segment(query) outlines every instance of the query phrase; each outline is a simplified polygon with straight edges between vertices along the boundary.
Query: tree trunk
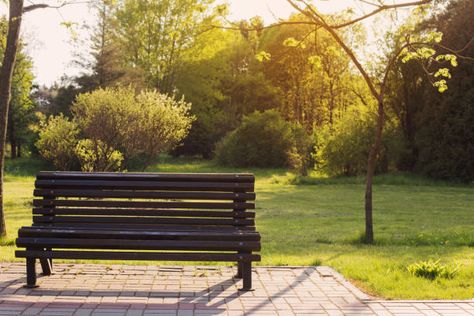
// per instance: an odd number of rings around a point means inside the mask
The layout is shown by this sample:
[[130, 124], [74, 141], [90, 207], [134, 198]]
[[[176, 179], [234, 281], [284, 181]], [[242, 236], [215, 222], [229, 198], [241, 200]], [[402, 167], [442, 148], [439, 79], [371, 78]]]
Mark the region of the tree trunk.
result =
[[10, 119], [8, 121], [8, 126], [7, 130], [8, 130], [7, 134], [10, 144], [10, 155], [11, 159], [13, 159], [17, 158], [17, 146], [15, 134], [15, 127], [12, 120], [10, 115], [9, 114]]
[[384, 107], [382, 97], [379, 98], [378, 105], [378, 112], [376, 130], [374, 143], [369, 153], [367, 167], [366, 183], [365, 202], [365, 219], [366, 223], [365, 228], [365, 242], [371, 245], [374, 241], [373, 222], [373, 216], [372, 212], [373, 208], [372, 201], [372, 193], [373, 179], [376, 167], [377, 157], [381, 144], [383, 127], [384, 123]]
[[16, 159], [17, 157], [17, 146], [16, 141], [14, 137], [10, 137], [10, 143], [11, 151], [10, 155], [11, 159]]
[[3, 205], [3, 187], [4, 165], [8, 116], [11, 93], [12, 76], [16, 58], [20, 33], [21, 20], [23, 11], [23, 0], [9, 0], [9, 20], [6, 46], [3, 60], [0, 72], [0, 155], [0, 237], [6, 236], [6, 229]]

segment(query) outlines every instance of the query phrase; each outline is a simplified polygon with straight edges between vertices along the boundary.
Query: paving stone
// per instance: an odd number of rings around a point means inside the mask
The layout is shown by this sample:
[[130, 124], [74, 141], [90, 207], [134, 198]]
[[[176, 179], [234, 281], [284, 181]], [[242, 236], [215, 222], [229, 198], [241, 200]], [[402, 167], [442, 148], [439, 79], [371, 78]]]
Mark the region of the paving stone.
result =
[[142, 266], [120, 265], [70, 264], [55, 264], [55, 275], [38, 278], [39, 289], [26, 289], [21, 286], [25, 283], [24, 264], [18, 263], [0, 263], [0, 315], [31, 315], [110, 316], [114, 315], [135, 316], [168, 315], [178, 316], [199, 315], [225, 315], [229, 316], [246, 315], [276, 315], [280, 316], [303, 315], [359, 315], [404, 316], [415, 315], [438, 316], [451, 316], [474, 315], [474, 301], [378, 301], [370, 297], [343, 278], [340, 274], [328, 267], [258, 267], [253, 269], [254, 292], [238, 292], [242, 281], [233, 278], [236, 272], [235, 267], [176, 266]]

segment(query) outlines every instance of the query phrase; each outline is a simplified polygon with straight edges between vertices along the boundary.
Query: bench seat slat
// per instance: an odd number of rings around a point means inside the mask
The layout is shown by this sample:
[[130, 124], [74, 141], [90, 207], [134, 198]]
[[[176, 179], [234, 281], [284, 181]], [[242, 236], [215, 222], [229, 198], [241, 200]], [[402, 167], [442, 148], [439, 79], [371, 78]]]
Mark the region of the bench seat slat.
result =
[[228, 225], [241, 226], [254, 225], [254, 219], [223, 219], [187, 218], [177, 218], [173, 217], [165, 218], [161, 218], [155, 217], [151, 218], [129, 217], [120, 217], [116, 216], [112, 217], [102, 216], [104, 217], [82, 216], [33, 216], [33, 223], [91, 223], [108, 224], [112, 225], [117, 224], [170, 224], [193, 225]]
[[81, 228], [77, 227], [70, 228], [66, 227], [62, 228], [38, 227], [22, 227], [19, 231], [19, 237], [43, 237], [74, 238], [78, 236], [82, 238], [102, 238], [125, 239], [138, 239], [161, 240], [212, 240], [235, 241], [260, 241], [260, 234], [252, 231], [230, 231], [226, 232], [214, 231], [157, 231], [135, 230], [115, 230], [111, 229], [105, 230], [96, 230], [85, 227]]
[[156, 224], [139, 224], [105, 223], [37, 223], [33, 223], [33, 227], [59, 227], [61, 228], [73, 226], [79, 228], [109, 229], [124, 230], [128, 229], [135, 230], [139, 229], [142, 230], [155, 231], [159, 230], [168, 231], [222, 231], [226, 232], [231, 230], [238, 231], [242, 230], [251, 231], [255, 231], [255, 226], [240, 226], [218, 225], [180, 225], [164, 224], [160, 225]]
[[111, 207], [134, 208], [175, 208], [198, 209], [254, 209], [255, 205], [252, 203], [244, 203], [214, 202], [216, 203], [208, 202], [159, 202], [137, 201], [120, 201], [98, 200], [66, 200], [44, 199], [33, 199], [33, 205], [38, 207], [45, 206], [49, 206], [94, 207]]
[[147, 181], [140, 181], [136, 180], [132, 181], [95, 180], [58, 180], [52, 179], [50, 180], [36, 180], [35, 183], [36, 188], [79, 188], [88, 189], [93, 188], [98, 189], [151, 190], [165, 190], [204, 191], [216, 191], [233, 192], [237, 191], [248, 192], [253, 192], [254, 188], [254, 183], [240, 183], [234, 182], [230, 183], [220, 182], [169, 182]]
[[254, 254], [211, 253], [190, 253], [186, 252], [182, 253], [167, 253], [145, 252], [111, 252], [89, 251], [49, 251], [27, 250], [19, 250], [15, 252], [16, 257], [26, 258], [28, 257], [39, 258], [62, 259], [82, 259], [99, 260], [103, 259], [112, 260], [142, 260], [187, 261], [209, 261], [232, 262], [238, 261], [243, 262], [256, 261], [260, 261], [261, 259], [260, 255]]
[[122, 190], [121, 191], [105, 190], [85, 190], [63, 189], [34, 189], [34, 196], [41, 197], [47, 196], [48, 197], [85, 197], [108, 198], [132, 198], [155, 199], [179, 199], [202, 200], [227, 200], [250, 201], [255, 200], [255, 193], [237, 193], [215, 192], [184, 192], [166, 191], [162, 192], [152, 191], [134, 191], [130, 190], [126, 191]]
[[89, 208], [33, 208], [33, 214], [38, 215], [93, 215], [134, 216], [143, 216], [147, 217], [154, 216], [198, 217], [215, 218], [255, 218], [255, 212], [243, 211], [213, 211], [191, 210], [172, 210], [166, 209], [166, 210], [134, 209], [111, 209]]
[[205, 251], [260, 251], [260, 242], [256, 241], [224, 241], [218, 240], [206, 241], [186, 240], [188, 241], [174, 240], [121, 240], [118, 242], [114, 239], [95, 239], [73, 238], [50, 238], [28, 237], [21, 237], [16, 240], [17, 247], [34, 248], [54, 248], [93, 249], [105, 249], [150, 250], [183, 250], [190, 251], [194, 250]]
[[42, 171], [37, 174], [37, 179], [80, 179], [84, 180], [91, 179], [96, 179], [103, 180], [112, 179], [115, 181], [120, 181], [141, 180], [143, 179], [157, 181], [175, 181], [198, 182], [208, 181], [217, 182], [254, 182], [255, 180], [254, 175], [249, 173], [167, 173], [137, 173], [93, 172], [68, 172]]

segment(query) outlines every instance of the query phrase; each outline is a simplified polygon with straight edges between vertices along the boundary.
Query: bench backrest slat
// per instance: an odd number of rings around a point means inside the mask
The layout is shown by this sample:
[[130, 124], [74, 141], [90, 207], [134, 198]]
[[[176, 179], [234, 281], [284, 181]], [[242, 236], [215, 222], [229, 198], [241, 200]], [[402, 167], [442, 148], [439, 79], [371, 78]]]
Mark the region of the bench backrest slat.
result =
[[41, 198], [33, 200], [33, 221], [35, 226], [82, 227], [89, 225], [96, 227], [125, 227], [149, 229], [167, 227], [173, 227], [198, 229], [206, 227], [219, 230], [231, 227], [238, 229], [254, 230], [255, 222], [255, 213], [251, 211], [255, 208], [254, 178], [253, 174], [191, 174], [169, 173], [94, 173], [72, 172], [40, 172], [35, 182], [34, 196]]

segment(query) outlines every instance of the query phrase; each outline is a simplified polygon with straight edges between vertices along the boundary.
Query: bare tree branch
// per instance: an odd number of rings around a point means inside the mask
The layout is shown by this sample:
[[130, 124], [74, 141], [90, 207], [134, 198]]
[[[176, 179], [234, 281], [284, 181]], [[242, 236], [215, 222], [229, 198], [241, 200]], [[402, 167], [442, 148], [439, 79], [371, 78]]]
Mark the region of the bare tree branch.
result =
[[378, 8], [374, 10], [369, 13], [355, 19], [337, 25], [333, 25], [330, 27], [335, 28], [343, 28], [366, 19], [379, 13], [383, 11], [400, 8], [407, 7], [418, 6], [426, 4], [433, 2], [433, 0], [420, 0], [422, 1], [417, 1], [397, 4], [387, 5], [386, 4], [378, 6]]
[[[90, 1], [71, 1], [67, 2], [67, 1], [59, 5], [52, 5], [44, 3], [32, 4], [24, 7], [23, 9], [23, 13], [27, 13], [33, 11], [37, 9], [47, 9], [45, 8], [52, 9], [59, 9], [66, 6], [70, 5], [81, 4], [90, 3]], [[31, 0], [30, 3], [32, 3]]]
[[254, 31], [259, 31], [272, 28], [279, 27], [283, 25], [317, 25], [321, 26], [324, 24], [333, 29], [338, 29], [346, 27], [366, 19], [379, 13], [387, 10], [421, 5], [430, 3], [434, 0], [424, 0], [404, 3], [389, 5], [379, 5], [371, 3], [379, 8], [367, 14], [352, 20], [338, 24], [330, 25], [326, 22], [322, 14], [318, 13], [306, 0], [296, 0], [303, 3], [308, 11], [305, 10], [299, 6], [292, 0], [286, 0], [290, 5], [299, 12], [310, 19], [310, 21], [281, 21], [267, 26], [248, 28], [243, 28], [236, 24], [231, 22], [229, 26], [222, 26], [212, 25], [210, 29], [214, 28], [218, 28], [231, 30]]
[[360, 2], [370, 5], [378, 7], [381, 7], [381, 4], [374, 3], [369, 1], [363, 0], [359, 0]]

